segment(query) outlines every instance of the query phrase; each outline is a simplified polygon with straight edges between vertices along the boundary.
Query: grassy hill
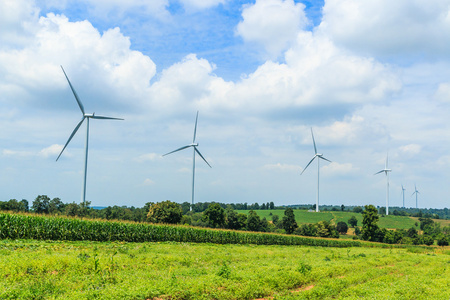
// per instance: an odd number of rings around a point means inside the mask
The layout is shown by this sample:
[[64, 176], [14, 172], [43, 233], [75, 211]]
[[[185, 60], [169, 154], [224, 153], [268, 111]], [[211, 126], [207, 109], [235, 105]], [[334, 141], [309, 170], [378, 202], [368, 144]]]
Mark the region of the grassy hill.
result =
[[[298, 224], [303, 224], [316, 223], [320, 221], [328, 221], [335, 224], [340, 221], [349, 222], [347, 221], [354, 215], [358, 221], [358, 226], [362, 226], [363, 217], [361, 213], [357, 213], [345, 211], [325, 211], [317, 213], [304, 210], [293, 210]], [[419, 221], [414, 218], [401, 216], [388, 215], [390, 216], [380, 216], [378, 224], [381, 228], [400, 229], [408, 229], [415, 226], [415, 223]], [[281, 219], [284, 215], [284, 210], [255, 210], [260, 217], [264, 217], [271, 222], [272, 218], [272, 215], [278, 215]], [[240, 210], [237, 212], [248, 214], [249, 210]], [[450, 224], [450, 220], [441, 220], [444, 221], [449, 221]]]

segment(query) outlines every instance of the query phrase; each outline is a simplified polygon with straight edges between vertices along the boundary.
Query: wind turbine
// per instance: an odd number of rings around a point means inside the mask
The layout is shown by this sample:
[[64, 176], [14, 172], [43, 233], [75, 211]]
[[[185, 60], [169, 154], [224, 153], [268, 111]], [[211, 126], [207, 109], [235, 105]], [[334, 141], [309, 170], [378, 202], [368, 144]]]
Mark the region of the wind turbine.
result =
[[194, 193], [195, 173], [195, 154], [197, 153], [205, 162], [210, 168], [212, 168], [210, 164], [205, 159], [197, 148], [199, 144], [195, 142], [196, 138], [196, 133], [198, 117], [198, 110], [197, 113], [195, 123], [193, 139], [192, 143], [165, 154], [163, 156], [169, 155], [169, 154], [183, 150], [188, 148], [191, 147], [193, 148], [193, 160], [192, 181], [192, 205], [190, 209], [191, 211], [194, 204]]
[[312, 128], [311, 127], [311, 131], [314, 148], [315, 154], [313, 157], [306, 166], [301, 173], [301, 176], [304, 172], [313, 161], [317, 158], [317, 189], [316, 208], [316, 212], [319, 212], [319, 181], [320, 159], [322, 159], [326, 161], [331, 162], [331, 161], [322, 156], [324, 155], [317, 152], [317, 148], [316, 146]]
[[386, 175], [387, 184], [386, 197], [386, 215], [389, 215], [389, 177], [388, 172], [390, 172], [393, 170], [389, 169], [388, 168], [388, 156], [387, 154], [385, 168], [382, 170], [374, 174], [375, 175], [379, 174], [384, 172]]
[[65, 76], [74, 95], [82, 114], [82, 118], [73, 131], [62, 150], [58, 156], [56, 160], [57, 162], [60, 157], [65, 149], [84, 121], [85, 119], [87, 124], [86, 129], [86, 133], [85, 154], [84, 175], [82, 195], [82, 202], [85, 206], [86, 190], [87, 169], [88, 153], [89, 131], [89, 119], [99, 119], [118, 120], [122, 120], [124, 119], [96, 115], [93, 113], [91, 114], [85, 113], [84, 107], [76, 92], [71, 83], [62, 66], [60, 66]]
[[405, 208], [405, 202], [404, 193], [406, 189], [403, 187], [403, 184], [402, 186], [402, 192], [403, 204], [403, 208]]
[[411, 196], [413, 196], [415, 193], [416, 197], [416, 210], [418, 207], [418, 196], [416, 196], [420, 193], [417, 189], [415, 184], [415, 190], [412, 194]]

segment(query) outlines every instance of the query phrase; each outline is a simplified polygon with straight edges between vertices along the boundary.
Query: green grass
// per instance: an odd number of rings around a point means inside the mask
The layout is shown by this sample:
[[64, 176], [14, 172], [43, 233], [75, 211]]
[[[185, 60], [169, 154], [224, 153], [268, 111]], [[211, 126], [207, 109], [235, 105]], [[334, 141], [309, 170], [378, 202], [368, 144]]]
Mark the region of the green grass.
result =
[[450, 250], [415, 248], [408, 249], [356, 248], [333, 248], [294, 246], [221, 245], [215, 244], [171, 243], [78, 242], [19, 240], [0, 240], [0, 299], [187, 299], [272, 299], [350, 299], [450, 299]]
[[[354, 216], [358, 219], [358, 226], [362, 226], [363, 217], [361, 213], [357, 213], [345, 211], [324, 211], [319, 213], [302, 210], [293, 210], [298, 224], [316, 223], [320, 221], [328, 221], [337, 224], [337, 222], [342, 221], [348, 223], [348, 219]], [[379, 216], [378, 226], [382, 228], [397, 229], [408, 229], [415, 226], [416, 220], [410, 217], [389, 215], [384, 217]], [[284, 215], [284, 210], [255, 210], [260, 217], [266, 217], [267, 220], [272, 221], [272, 215], [278, 215], [281, 219]], [[237, 212], [248, 214], [248, 210], [240, 210]]]

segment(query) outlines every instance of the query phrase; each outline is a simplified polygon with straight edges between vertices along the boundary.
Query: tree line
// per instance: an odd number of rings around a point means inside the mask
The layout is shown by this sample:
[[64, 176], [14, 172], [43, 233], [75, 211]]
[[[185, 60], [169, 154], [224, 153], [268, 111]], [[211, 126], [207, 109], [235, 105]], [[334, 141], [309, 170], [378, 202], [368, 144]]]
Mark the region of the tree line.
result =
[[[450, 241], [450, 226], [440, 227], [440, 224], [431, 220], [436, 214], [417, 212], [419, 218], [421, 235], [415, 227], [405, 230], [388, 230], [377, 226], [380, 208], [376, 208], [372, 205], [368, 205], [363, 208], [358, 206], [352, 208], [352, 211], [363, 214], [363, 226], [357, 226], [358, 220], [353, 216], [346, 222], [339, 222], [335, 225], [327, 221], [322, 221], [312, 224], [297, 224], [292, 207], [276, 207], [272, 202], [261, 204], [227, 204], [211, 202], [197, 203], [192, 206], [187, 202], [180, 204], [168, 200], [156, 203], [148, 202], [141, 208], [121, 206], [110, 206], [100, 209], [89, 208], [89, 201], [86, 205], [74, 203], [63, 203], [60, 198], [51, 198], [46, 195], [38, 195], [30, 206], [28, 201], [24, 199], [20, 200], [12, 199], [8, 201], [0, 201], [0, 210], [56, 215], [74, 216], [93, 219], [124, 220], [142, 222], [177, 224], [182, 224], [201, 227], [220, 228], [234, 230], [240, 230], [281, 233], [329, 238], [337, 238], [348, 231], [348, 225], [354, 228], [355, 234], [354, 239], [358, 239], [393, 244], [421, 244], [432, 245], [436, 239], [438, 245], [447, 245]], [[271, 215], [271, 221], [261, 217], [256, 213], [256, 209], [285, 209], [282, 219], [277, 215]], [[237, 212], [236, 210], [244, 210], [246, 207], [249, 214]], [[346, 208], [342, 205], [339, 209], [343, 211]]]

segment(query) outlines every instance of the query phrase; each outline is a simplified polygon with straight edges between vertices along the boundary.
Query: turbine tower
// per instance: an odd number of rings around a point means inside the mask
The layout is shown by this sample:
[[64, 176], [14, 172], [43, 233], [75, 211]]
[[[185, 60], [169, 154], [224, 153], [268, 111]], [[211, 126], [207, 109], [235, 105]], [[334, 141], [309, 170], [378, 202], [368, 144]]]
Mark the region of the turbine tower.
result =
[[415, 184], [415, 190], [412, 194], [411, 196], [413, 196], [415, 193], [416, 197], [416, 210], [418, 207], [418, 196], [416, 196], [420, 193], [417, 189]]
[[387, 154], [385, 168], [382, 170], [374, 174], [375, 175], [379, 174], [384, 172], [386, 175], [387, 184], [386, 197], [386, 215], [389, 215], [389, 177], [388, 173], [392, 171], [391, 169], [388, 169], [388, 156]]
[[403, 208], [405, 208], [405, 202], [404, 193], [406, 189], [403, 187], [403, 184], [402, 186], [402, 192], [403, 204]]
[[317, 158], [317, 188], [316, 207], [316, 212], [319, 212], [319, 177], [320, 163], [320, 159], [322, 159], [326, 161], [331, 162], [331, 161], [322, 156], [324, 155], [317, 152], [317, 148], [316, 146], [312, 128], [311, 127], [311, 131], [314, 148], [315, 154], [313, 157], [306, 166], [301, 173], [301, 176], [304, 172], [313, 161]]
[[122, 120], [124, 119], [96, 115], [93, 113], [91, 114], [85, 113], [84, 107], [76, 92], [71, 83], [62, 66], [60, 66], [65, 76], [74, 95], [82, 114], [82, 118], [73, 131], [56, 160], [57, 162], [60, 157], [65, 149], [84, 121], [85, 119], [87, 124], [86, 129], [85, 155], [84, 172], [84, 176], [82, 192], [82, 202], [85, 206], [86, 194], [86, 190], [87, 170], [88, 154], [89, 132], [89, 119], [97, 119], [118, 120]]
[[195, 174], [195, 154], [197, 153], [205, 162], [210, 168], [212, 168], [210, 164], [205, 159], [197, 148], [199, 144], [197, 143], [196, 142], [196, 133], [198, 117], [198, 110], [197, 112], [194, 130], [193, 140], [191, 144], [187, 145], [170, 152], [163, 155], [164, 156], [168, 155], [172, 153], [192, 147], [193, 149], [193, 159], [192, 180], [192, 204], [190, 208], [191, 212], [194, 204], [194, 194]]

